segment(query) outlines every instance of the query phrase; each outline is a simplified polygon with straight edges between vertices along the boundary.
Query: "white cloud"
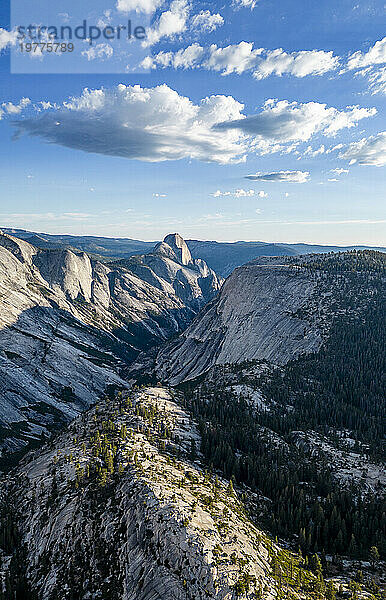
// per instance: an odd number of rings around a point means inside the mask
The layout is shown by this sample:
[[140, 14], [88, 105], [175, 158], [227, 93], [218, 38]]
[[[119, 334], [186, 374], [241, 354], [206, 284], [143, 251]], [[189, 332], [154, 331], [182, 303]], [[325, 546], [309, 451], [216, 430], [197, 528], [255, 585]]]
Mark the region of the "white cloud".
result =
[[362, 76], [367, 78], [369, 83], [369, 90], [373, 95], [378, 94], [386, 94], [386, 67], [379, 67], [377, 66], [386, 63], [386, 36], [383, 39], [378, 41], [366, 52], [357, 51], [350, 55], [347, 62], [347, 70], [357, 70], [357, 75]]
[[333, 136], [342, 129], [355, 127], [359, 120], [375, 115], [377, 111], [374, 107], [370, 109], [351, 106], [342, 111], [316, 102], [300, 103], [270, 99], [266, 101], [261, 112], [256, 115], [242, 118], [232, 122], [228, 121], [217, 125], [217, 129], [223, 128], [227, 130], [235, 128], [254, 138], [253, 147], [263, 153], [282, 150], [284, 143], [308, 141], [315, 133], [321, 133], [327, 136]]
[[99, 18], [96, 25], [102, 29], [106, 27], [111, 23], [112, 19], [112, 12], [109, 8], [109, 10], [105, 10], [103, 13], [103, 16]]
[[238, 189], [234, 191], [227, 191], [223, 192], [219, 190], [218, 190], [212, 194], [215, 197], [223, 197], [230, 196], [238, 198], [245, 197], [251, 197], [255, 195], [255, 190], [250, 190]]
[[5, 49], [9, 46], [13, 46], [17, 44], [19, 32], [16, 30], [9, 31], [2, 28], [0, 28], [0, 51], [4, 50]]
[[233, 0], [233, 6], [236, 8], [246, 7], [251, 9], [255, 8], [256, 4], [257, 4], [258, 0]]
[[69, 13], [65, 12], [61, 12], [57, 15], [61, 17], [64, 23], [68, 23], [70, 21], [70, 17]]
[[253, 50], [253, 44], [243, 41], [236, 45], [230, 45], [226, 47], [218, 47], [213, 43], [209, 48], [206, 57], [202, 64], [203, 68], [220, 72], [224, 75], [235, 73], [240, 74], [254, 68], [258, 56], [263, 49]]
[[176, 69], [181, 68], [186, 69], [199, 67], [220, 72], [223, 74], [241, 73], [252, 68], [254, 59], [257, 52], [252, 50], [253, 44], [245, 42], [242, 42], [236, 46], [230, 46], [223, 48], [219, 48], [214, 44], [207, 48], [205, 48], [196, 43], [175, 52], [161, 52], [152, 57], [152, 68], [158, 67], [163, 68], [172, 67]]
[[18, 105], [16, 105], [10, 102], [6, 103], [2, 103], [2, 108], [9, 114], [20, 114], [24, 108], [26, 108], [29, 104], [30, 106], [31, 100], [25, 97], [20, 100]]
[[147, 39], [142, 43], [145, 47], [153, 45], [157, 43], [164, 37], [171, 37], [183, 33], [187, 28], [187, 24], [190, 11], [190, 6], [187, 0], [173, 0], [170, 5], [169, 10], [162, 12], [159, 18], [153, 27], [148, 30]]
[[168, 196], [165, 194], [157, 193], [153, 193], [153, 197], [160, 198], [165, 198]]
[[382, 94], [386, 95], [386, 66], [379, 69], [371, 72], [368, 77], [371, 91], [373, 95], [378, 94]]
[[386, 62], [386, 36], [383, 39], [376, 42], [367, 52], [363, 53], [360, 50], [350, 55], [347, 62], [347, 68], [351, 70], [352, 69], [356, 69], [381, 64]]
[[212, 13], [208, 10], [202, 10], [197, 14], [192, 17], [191, 22], [192, 28], [198, 30], [202, 32], [211, 32], [215, 31], [219, 27], [221, 27], [224, 23], [224, 19], [220, 14], [216, 13]]
[[34, 109], [39, 112], [43, 110], [55, 109], [59, 108], [59, 105], [55, 103], [51, 103], [50, 101], [40, 101], [36, 103], [33, 106]]
[[118, 11], [122, 12], [126, 12], [135, 11], [141, 13], [151, 14], [161, 7], [165, 0], [118, 0], [116, 6]]
[[16, 123], [19, 132], [40, 137], [49, 142], [85, 151], [148, 161], [176, 160], [186, 158], [225, 163], [242, 160], [246, 150], [245, 136], [236, 131], [214, 131], [212, 127], [221, 121], [241, 118], [243, 105], [230, 96], [211, 96], [196, 104], [165, 85], [152, 88], [120, 85], [110, 90], [99, 89], [93, 90], [85, 89], [80, 97], [70, 99], [58, 110], [46, 111], [35, 118], [21, 120]]
[[169, 67], [178, 68], [201, 68], [218, 72], [225, 76], [234, 73], [241, 74], [245, 72], [251, 72], [256, 79], [260, 80], [272, 75], [281, 76], [287, 74], [300, 78], [310, 75], [317, 76], [338, 68], [339, 58], [334, 56], [332, 51], [328, 52], [315, 50], [289, 53], [280, 48], [275, 50], [267, 50], [263, 48], [254, 49], [253, 43], [242, 41], [242, 42], [224, 47], [218, 47], [215, 43], [206, 48], [200, 47], [200, 51], [197, 55], [193, 64], [186, 64], [180, 61], [176, 61], [175, 57], [184, 53], [188, 54], [191, 48], [197, 49], [197, 43], [185, 49], [167, 53], [168, 60], [165, 60], [165, 53], [161, 53], [153, 57], [152, 66], [163, 68]]
[[87, 50], [82, 51], [81, 55], [87, 57], [87, 60], [90, 61], [98, 59], [101, 60], [108, 59], [112, 57], [114, 53], [113, 47], [109, 44], [105, 43], [101, 43], [91, 47]]
[[230, 96], [218, 95], [205, 98], [197, 104], [163, 84], [154, 88], [119, 85], [112, 89], [84, 90], [80, 97], [71, 98], [61, 106], [39, 112], [40, 107], [34, 106], [38, 115], [15, 122], [18, 132], [40, 137], [49, 142], [85, 151], [148, 161], [176, 160], [186, 158], [225, 163], [244, 161], [248, 153], [264, 154], [278, 152], [296, 152], [297, 144], [308, 140], [315, 134], [332, 135], [344, 128], [354, 127], [359, 120], [375, 114], [375, 109], [348, 107], [343, 111], [314, 102], [303, 104], [285, 101], [267, 100], [258, 114], [251, 116], [243, 114], [243, 105]]
[[332, 169], [330, 172], [335, 174], [338, 175], [350, 173], [348, 169], [338, 168], [334, 168], [336, 169]]
[[324, 153], [325, 153], [325, 146], [323, 145], [321, 145], [318, 149], [314, 150], [313, 149], [311, 146], [308, 146], [304, 153], [304, 155], [308, 155], [312, 157], [315, 157]]
[[381, 132], [376, 135], [368, 138], [364, 138], [357, 142], [351, 143], [346, 150], [339, 155], [339, 157], [350, 161], [350, 164], [368, 165], [380, 167], [386, 165], [386, 132]]
[[11, 102], [5, 102], [0, 105], [0, 120], [6, 115], [17, 115], [21, 113], [25, 108], [31, 104], [31, 100], [25, 97], [20, 100], [18, 104], [14, 104]]
[[367, 78], [369, 87], [369, 90], [373, 95], [380, 94], [386, 95], [386, 67], [383, 67], [376, 69], [370, 67], [365, 69], [358, 71], [357, 75], [359, 75]]
[[141, 66], [145, 68], [155, 69], [158, 65], [162, 68], [171, 67], [175, 68], [192, 69], [198, 67], [202, 56], [203, 56], [204, 50], [198, 43], [194, 43], [185, 49], [181, 49], [176, 52], [161, 52], [153, 57], [147, 57], [142, 61]]
[[220, 213], [215, 213], [217, 214], [207, 214], [200, 218], [200, 221], [206, 221], [222, 219], [224, 218], [224, 215]]
[[341, 143], [336, 145], [332, 147], [331, 147], [326, 150], [326, 154], [330, 154], [338, 150], [343, 148], [345, 146]]
[[326, 136], [334, 136], [339, 131], [346, 128], [356, 127], [360, 120], [374, 116], [378, 113], [375, 108], [364, 108], [357, 106], [348, 106], [346, 111], [338, 111], [335, 109], [335, 114], [325, 131]]
[[259, 173], [252, 175], [247, 176], [244, 178], [251, 180], [269, 182], [282, 182], [303, 183], [307, 182], [309, 178], [309, 172], [295, 171], [280, 171], [278, 172], [267, 173], [265, 174]]
[[256, 69], [253, 74], [256, 79], [260, 80], [274, 74], [280, 76], [287, 74], [300, 78], [310, 75], [319, 76], [337, 68], [339, 62], [339, 58], [334, 56], [332, 51], [327, 52], [319, 50], [303, 51], [288, 53], [281, 48], [271, 51], [266, 51], [265, 55], [261, 60], [257, 62]]

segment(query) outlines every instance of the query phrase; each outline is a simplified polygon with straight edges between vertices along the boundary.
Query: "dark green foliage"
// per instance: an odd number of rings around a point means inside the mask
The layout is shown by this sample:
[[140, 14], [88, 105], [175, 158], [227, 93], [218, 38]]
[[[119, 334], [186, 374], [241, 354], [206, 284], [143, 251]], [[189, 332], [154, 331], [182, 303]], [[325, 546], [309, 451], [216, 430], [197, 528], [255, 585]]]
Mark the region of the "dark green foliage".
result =
[[[188, 407], [199, 423], [202, 440], [202, 451], [209, 462], [224, 473], [267, 497], [266, 522], [273, 533], [297, 540], [305, 553], [326, 552], [368, 558], [370, 546], [377, 546], [381, 555], [385, 555], [386, 507], [379, 488], [377, 497], [363, 499], [356, 489], [341, 489], [333, 475], [330, 465], [294, 444], [292, 432], [313, 430], [328, 436], [339, 445], [338, 430], [348, 430], [356, 442], [356, 450], [360, 451], [363, 443], [374, 461], [381, 459], [384, 432], [385, 396], [383, 375], [385, 371], [384, 296], [385, 254], [365, 251], [298, 259], [286, 259], [300, 274], [307, 270], [318, 280], [318, 292], [329, 292], [327, 311], [333, 316], [331, 329], [319, 352], [298, 358], [281, 368], [255, 378], [254, 384], [273, 405], [269, 412], [258, 412], [246, 401], [233, 395], [223, 382], [222, 368], [234, 374], [238, 383], [244, 383], [243, 370], [254, 363], [219, 367], [212, 377], [183, 385]], [[302, 318], [320, 319], [320, 315], [302, 314]]]

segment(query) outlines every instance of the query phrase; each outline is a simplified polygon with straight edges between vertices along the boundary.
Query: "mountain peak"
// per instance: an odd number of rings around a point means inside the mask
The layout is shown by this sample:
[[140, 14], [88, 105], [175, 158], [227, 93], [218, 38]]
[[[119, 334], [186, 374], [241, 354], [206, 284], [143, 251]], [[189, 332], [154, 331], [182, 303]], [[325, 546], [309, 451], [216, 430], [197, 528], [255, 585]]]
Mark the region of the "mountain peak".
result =
[[25, 241], [11, 236], [1, 230], [0, 231], [0, 245], [13, 254], [20, 262], [25, 263], [23, 262], [30, 263], [33, 255], [36, 254], [37, 250], [36, 248]]
[[162, 242], [167, 245], [171, 248], [181, 264], [187, 265], [193, 262], [191, 254], [187, 245], [183, 238], [177, 233], [167, 235]]

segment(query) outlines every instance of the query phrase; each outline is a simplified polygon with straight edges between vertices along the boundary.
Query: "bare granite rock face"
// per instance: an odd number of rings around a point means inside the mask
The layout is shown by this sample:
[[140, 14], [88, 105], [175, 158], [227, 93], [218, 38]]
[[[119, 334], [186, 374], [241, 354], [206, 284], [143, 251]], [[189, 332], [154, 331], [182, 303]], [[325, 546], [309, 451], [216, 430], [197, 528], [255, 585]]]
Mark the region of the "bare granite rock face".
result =
[[284, 364], [302, 354], [317, 351], [323, 342], [322, 318], [312, 318], [312, 313], [317, 314], [317, 278], [303, 269], [295, 268], [290, 264], [282, 264], [282, 258], [259, 260], [236, 269], [224, 284], [218, 296], [202, 310], [193, 322], [182, 334], [159, 351], [155, 361], [155, 371], [158, 377], [168, 381], [173, 385], [187, 379], [192, 379], [205, 372], [215, 364], [238, 363], [251, 359], [266, 360], [274, 364]]
[[[22, 240], [0, 233], [0, 446], [5, 454], [23, 450], [32, 442], [71, 419], [94, 402], [108, 386], [127, 386], [121, 375], [123, 365], [135, 359], [139, 352], [160, 344], [181, 331], [189, 324], [201, 306], [215, 295], [222, 283], [204, 263], [196, 264], [190, 260], [185, 242], [178, 236], [171, 236], [175, 241], [168, 258], [161, 252], [134, 258], [132, 264], [113, 263], [105, 264], [91, 259], [86, 253], [67, 249], [39, 249]], [[147, 266], [144, 270], [135, 269], [137, 262]]]
[[142, 279], [153, 285], [169, 295], [176, 295], [180, 298], [189, 306], [198, 310], [216, 295], [221, 286], [223, 280], [200, 259], [193, 259], [186, 243], [179, 234], [171, 234], [165, 237], [164, 241], [156, 245], [153, 252], [143, 255], [131, 258], [121, 263]]
[[[18, 542], [13, 548], [13, 556], [23, 548], [16, 571], [11, 556], [0, 550], [4, 580], [17, 582], [27, 597], [42, 600], [98, 599], [123, 600], [231, 600], [236, 598], [273, 600], [286, 590], [286, 584], [275, 580], [271, 569], [272, 557], [279, 555], [287, 561], [290, 555], [255, 527], [247, 516], [231, 484], [210, 474], [202, 468], [199, 454], [192, 458], [192, 443], [201, 444], [195, 423], [178, 404], [173, 392], [158, 386], [124, 394], [83, 414], [61, 435], [33, 456], [29, 456], [3, 481], [0, 490], [3, 504], [12, 495], [12, 517]], [[307, 598], [292, 591], [291, 598]]]

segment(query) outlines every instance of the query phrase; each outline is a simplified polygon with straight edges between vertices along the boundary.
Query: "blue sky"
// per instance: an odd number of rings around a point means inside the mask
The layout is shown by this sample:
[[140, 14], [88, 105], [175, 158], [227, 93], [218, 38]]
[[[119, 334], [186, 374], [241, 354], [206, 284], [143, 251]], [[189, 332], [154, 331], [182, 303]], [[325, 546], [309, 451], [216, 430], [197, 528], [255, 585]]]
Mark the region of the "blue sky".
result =
[[[1, 186], [0, 225], [50, 232], [156, 239], [177, 230], [186, 238], [351, 244], [386, 245], [385, 184], [386, 143], [384, 110], [386, 49], [383, 2], [320, 2], [259, 0], [253, 8], [249, 0], [199, 2], [184, 0], [117, 0], [92, 4], [84, 16], [92, 22], [100, 20], [123, 23], [129, 14], [144, 22], [150, 22], [148, 44], [138, 51], [138, 73], [125, 72], [125, 47], [99, 48], [99, 41], [93, 44], [93, 56], [80, 54], [91, 47], [82, 41], [77, 55], [78, 67], [95, 73], [48, 74], [40, 72], [51, 58], [28, 59], [37, 73], [10, 74], [10, 53], [18, 49], [8, 11], [1, 13], [0, 48], [0, 180]], [[57, 22], [77, 22], [81, 17], [74, 1], [63, 0]], [[34, 4], [45, 14], [44, 2]]]

